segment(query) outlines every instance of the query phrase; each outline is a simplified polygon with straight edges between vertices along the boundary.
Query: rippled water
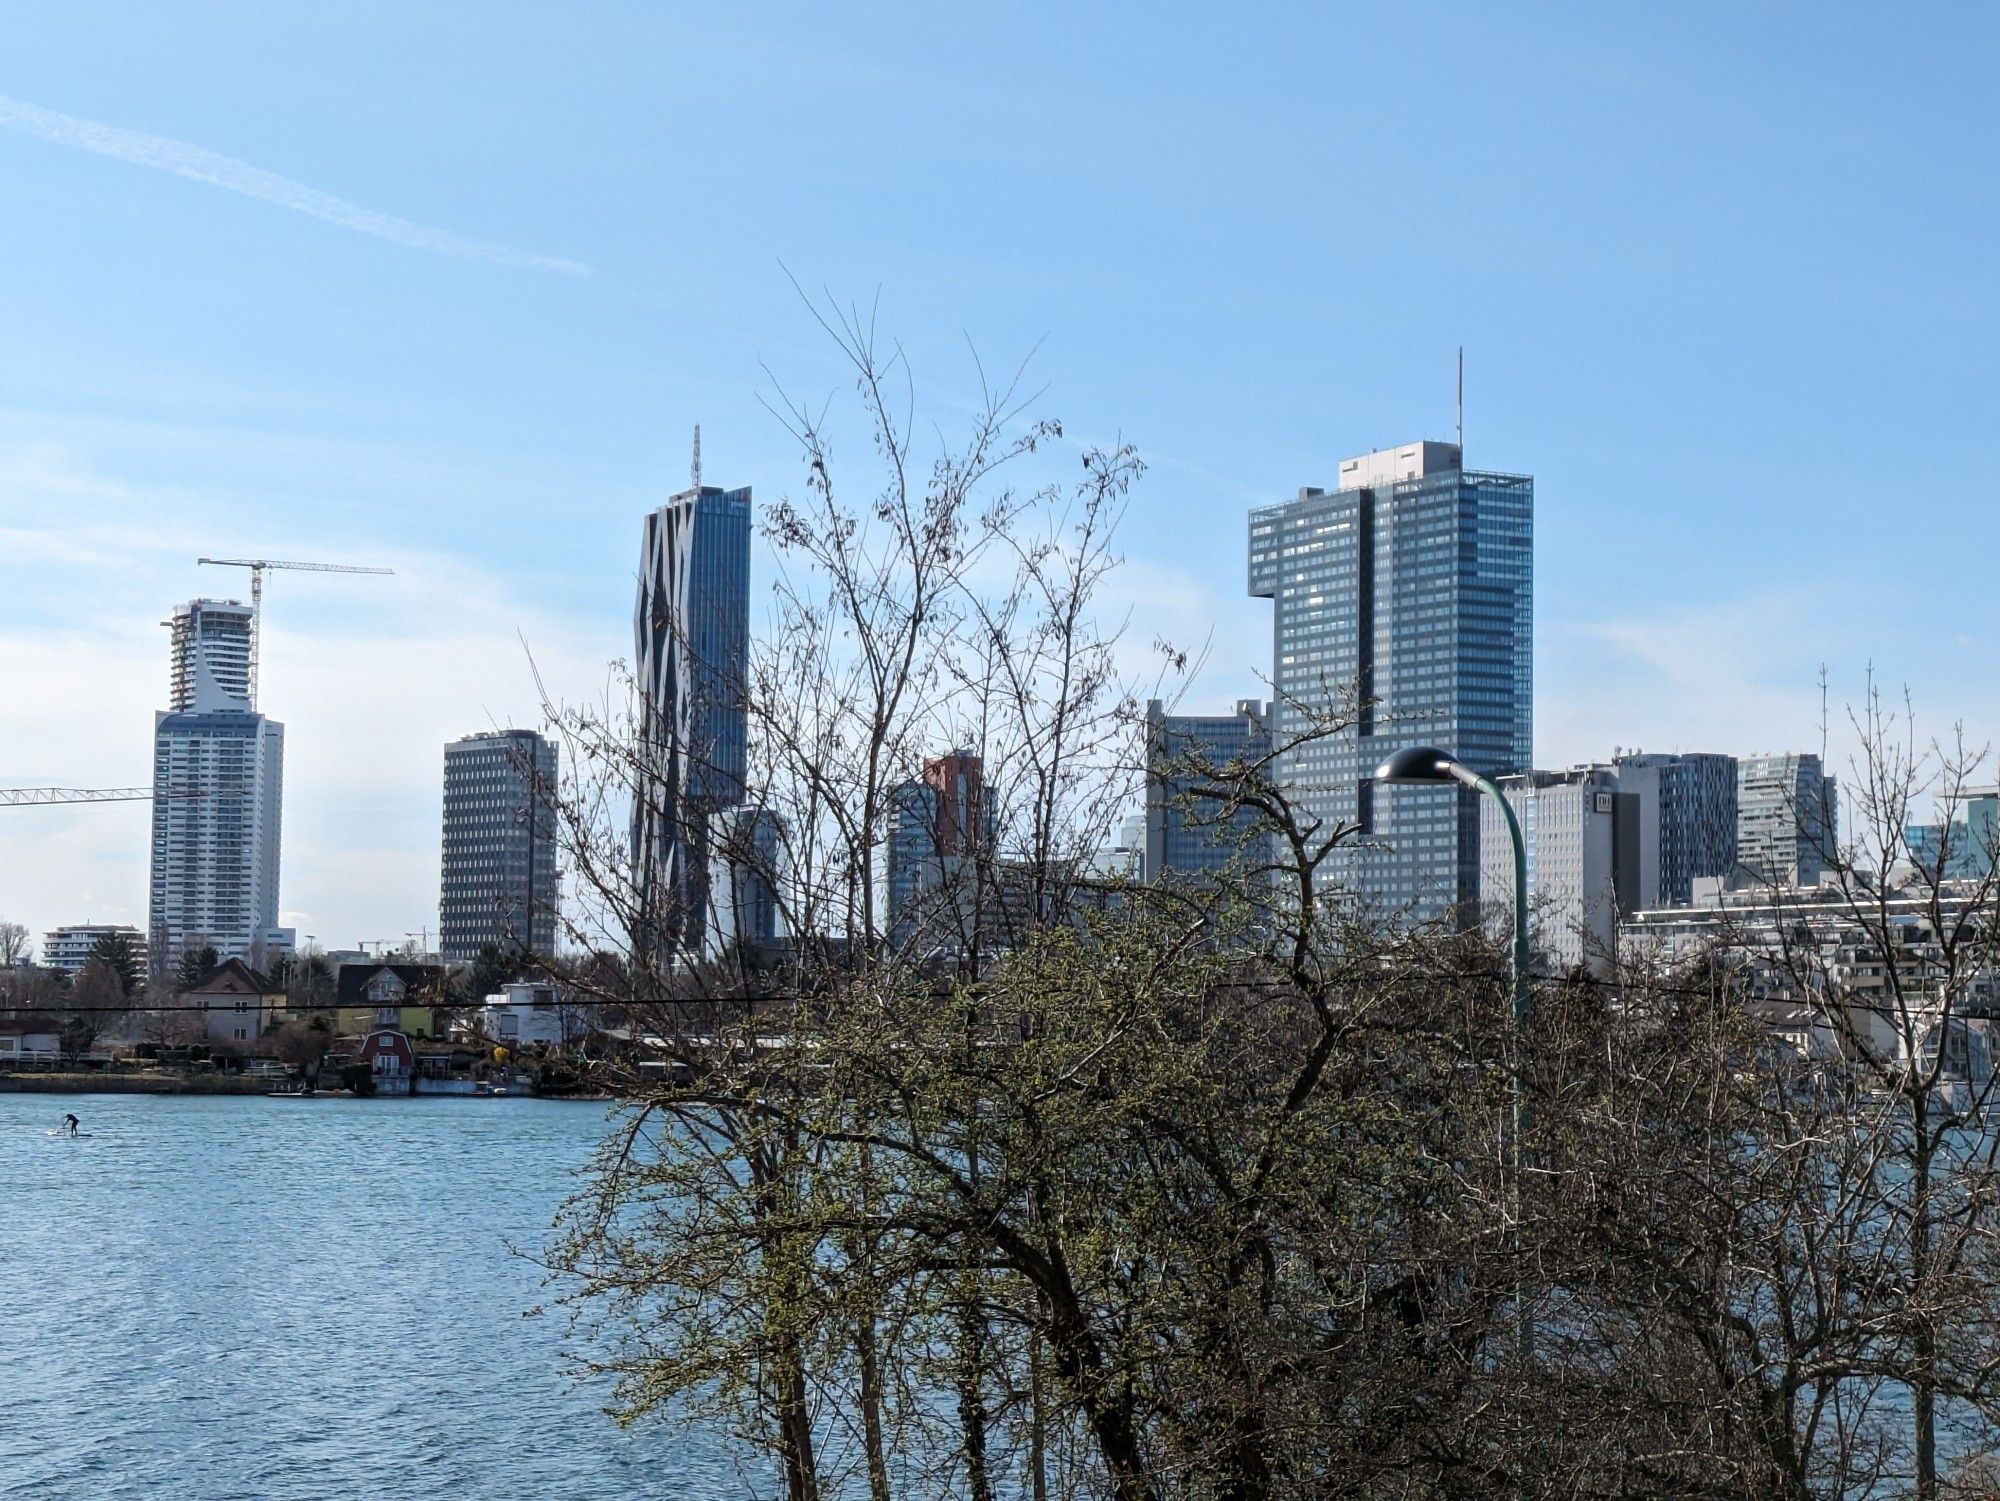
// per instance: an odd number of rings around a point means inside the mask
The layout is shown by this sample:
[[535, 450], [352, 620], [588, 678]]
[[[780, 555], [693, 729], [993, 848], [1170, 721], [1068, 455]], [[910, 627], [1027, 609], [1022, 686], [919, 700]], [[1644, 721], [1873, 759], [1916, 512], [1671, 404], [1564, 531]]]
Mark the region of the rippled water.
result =
[[[727, 1497], [770, 1492], [768, 1480], [741, 1472], [720, 1446], [654, 1429], [623, 1435], [599, 1412], [603, 1392], [570, 1389], [560, 1375], [559, 1320], [520, 1317], [541, 1296], [536, 1269], [504, 1248], [545, 1244], [552, 1214], [605, 1123], [601, 1106], [528, 1100], [290, 1101], [220, 1097], [1, 1095], [0, 1100], [0, 1498], [23, 1498], [590, 1497]], [[43, 1134], [73, 1108], [91, 1135], [74, 1141]]]

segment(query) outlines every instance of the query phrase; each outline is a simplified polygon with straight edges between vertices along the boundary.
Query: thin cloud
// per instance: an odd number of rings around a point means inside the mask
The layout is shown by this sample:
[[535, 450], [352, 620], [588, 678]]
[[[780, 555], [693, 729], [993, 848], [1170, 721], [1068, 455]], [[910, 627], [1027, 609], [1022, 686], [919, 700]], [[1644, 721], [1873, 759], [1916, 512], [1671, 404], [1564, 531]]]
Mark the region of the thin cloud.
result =
[[591, 276], [591, 268], [583, 263], [485, 242], [368, 209], [289, 178], [182, 141], [86, 120], [0, 96], [0, 124], [57, 144], [172, 173], [417, 250], [448, 257], [577, 276]]

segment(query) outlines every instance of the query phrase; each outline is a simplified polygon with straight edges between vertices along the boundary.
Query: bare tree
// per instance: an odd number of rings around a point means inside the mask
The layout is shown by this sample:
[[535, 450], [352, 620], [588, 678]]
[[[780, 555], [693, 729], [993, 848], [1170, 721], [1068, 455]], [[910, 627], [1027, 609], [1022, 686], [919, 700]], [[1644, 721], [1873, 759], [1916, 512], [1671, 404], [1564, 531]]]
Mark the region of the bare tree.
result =
[[0, 918], [0, 969], [12, 969], [29, 963], [32, 956], [32, 947], [28, 929], [22, 923]]

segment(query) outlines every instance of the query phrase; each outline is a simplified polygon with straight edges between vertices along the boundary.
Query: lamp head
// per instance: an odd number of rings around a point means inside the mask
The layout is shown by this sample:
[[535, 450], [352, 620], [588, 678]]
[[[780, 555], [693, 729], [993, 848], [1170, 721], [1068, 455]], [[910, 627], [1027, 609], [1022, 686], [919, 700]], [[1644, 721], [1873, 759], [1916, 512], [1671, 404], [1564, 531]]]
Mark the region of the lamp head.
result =
[[1454, 757], [1435, 747], [1409, 747], [1395, 753], [1378, 765], [1373, 774], [1373, 781], [1389, 785], [1434, 785], [1454, 782], [1457, 763]]

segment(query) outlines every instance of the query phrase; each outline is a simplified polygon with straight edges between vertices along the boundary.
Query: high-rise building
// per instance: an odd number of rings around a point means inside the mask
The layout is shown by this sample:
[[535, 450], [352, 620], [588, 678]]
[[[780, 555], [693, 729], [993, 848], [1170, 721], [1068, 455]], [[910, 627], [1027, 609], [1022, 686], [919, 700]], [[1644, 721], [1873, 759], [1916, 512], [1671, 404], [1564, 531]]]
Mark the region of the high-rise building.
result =
[[156, 715], [149, 938], [156, 963], [170, 963], [186, 947], [212, 945], [223, 959], [243, 957], [259, 967], [294, 944], [292, 931], [278, 927], [283, 727], [250, 708], [248, 674], [254, 622], [250, 608], [232, 601], [196, 600], [174, 612], [168, 709]]
[[914, 911], [927, 869], [938, 861], [938, 790], [919, 779], [898, 783], [890, 789], [885, 848], [886, 882], [885, 929], [900, 942]]
[[446, 964], [472, 962], [488, 944], [503, 952], [554, 953], [558, 910], [555, 804], [557, 748], [549, 739], [531, 730], [513, 729], [467, 735], [445, 746], [444, 765], [439, 955]]
[[250, 672], [256, 624], [252, 607], [233, 601], [198, 599], [177, 610], [169, 624], [171, 630], [169, 711], [177, 712], [251, 707]]
[[635, 615], [635, 649], [645, 772], [636, 791], [632, 821], [632, 855], [642, 943], [701, 952], [708, 909], [709, 834], [716, 811], [742, 804], [747, 766], [747, 715], [744, 698], [748, 651], [751, 491], [696, 487], [676, 496], [646, 518]]
[[1386, 755], [1411, 744], [1433, 743], [1487, 776], [1527, 768], [1532, 762], [1533, 478], [1464, 469], [1457, 446], [1423, 441], [1343, 461], [1336, 491], [1304, 488], [1295, 500], [1254, 510], [1249, 517], [1249, 593], [1274, 601], [1273, 742], [1288, 747], [1275, 770], [1296, 804], [1309, 817], [1357, 826], [1360, 835], [1340, 872], [1379, 911], [1424, 919], [1478, 900], [1479, 817], [1474, 794], [1460, 787], [1377, 787], [1369, 774]]
[[1909, 862], [1927, 880], [1980, 880], [1990, 875], [2000, 857], [2000, 791], [1990, 788], [1961, 789], [1952, 800], [1951, 812], [1956, 815], [1930, 824], [1907, 824], [1904, 833]]
[[1184, 876], [1211, 875], [1230, 868], [1253, 870], [1268, 863], [1268, 842], [1253, 833], [1261, 817], [1256, 810], [1243, 806], [1226, 813], [1218, 799], [1198, 795], [1191, 763], [1219, 769], [1231, 763], [1249, 764], [1269, 755], [1271, 744], [1268, 705], [1256, 699], [1239, 700], [1232, 715], [1168, 714], [1157, 698], [1147, 708], [1149, 754], [1146, 787], [1145, 875], [1150, 880], [1169, 873]]
[[1743, 878], [1758, 885], [1811, 886], [1818, 884], [1839, 834], [1836, 779], [1824, 775], [1820, 757], [1812, 753], [1787, 753], [1744, 758], [1739, 761], [1737, 859]]
[[[1618, 778], [1610, 767], [1584, 766], [1561, 772], [1535, 771], [1503, 776], [1496, 780], [1520, 824], [1526, 856], [1531, 929], [1536, 951], [1556, 968], [1607, 968], [1614, 958], [1618, 919], [1641, 905], [1641, 800], [1637, 794], [1620, 791]], [[1512, 842], [1499, 809], [1487, 797], [1480, 800], [1481, 907], [1486, 921], [1503, 935], [1511, 922], [1514, 880]]]
[[711, 865], [708, 885], [711, 901], [707, 938], [709, 954], [718, 955], [733, 941], [767, 945], [780, 937], [783, 928], [781, 898], [788, 857], [785, 822], [779, 814], [764, 808], [724, 809], [715, 815], [716, 828], [711, 833]]
[[1633, 752], [1613, 758], [1619, 789], [1639, 796], [1641, 809], [1640, 908], [1683, 906], [1692, 902], [1695, 879], [1729, 877], [1736, 866], [1738, 769], [1735, 757], [1713, 753], [1651, 754]]
[[921, 780], [902, 782], [891, 789], [886, 843], [887, 929], [899, 941], [907, 935], [921, 897], [946, 885], [963, 886], [983, 853], [990, 858], [996, 827], [995, 812], [983, 776], [983, 759], [969, 750], [955, 750], [923, 764]]

